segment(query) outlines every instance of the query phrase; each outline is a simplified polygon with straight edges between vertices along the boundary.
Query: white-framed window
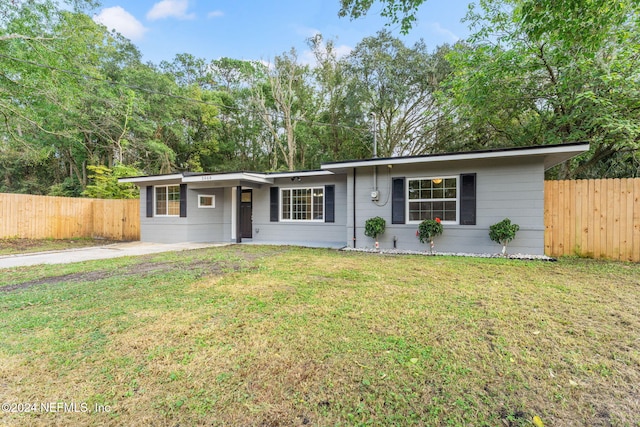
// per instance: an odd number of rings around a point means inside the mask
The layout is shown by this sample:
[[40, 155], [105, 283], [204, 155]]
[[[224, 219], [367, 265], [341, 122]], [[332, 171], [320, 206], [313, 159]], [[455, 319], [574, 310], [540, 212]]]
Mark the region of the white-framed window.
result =
[[458, 207], [459, 185], [457, 176], [442, 177], [414, 178], [408, 179], [407, 191], [408, 191], [407, 203], [408, 221], [411, 223], [418, 223], [426, 219], [434, 219], [439, 218], [443, 223], [458, 224]]
[[311, 187], [309, 188], [289, 188], [281, 189], [281, 204], [280, 208], [281, 216], [281, 220], [286, 221], [324, 221], [324, 187]]
[[155, 186], [155, 216], [180, 216], [180, 185], [168, 185], [166, 186]]
[[215, 195], [209, 195], [199, 194], [198, 197], [198, 207], [201, 208], [215, 208]]

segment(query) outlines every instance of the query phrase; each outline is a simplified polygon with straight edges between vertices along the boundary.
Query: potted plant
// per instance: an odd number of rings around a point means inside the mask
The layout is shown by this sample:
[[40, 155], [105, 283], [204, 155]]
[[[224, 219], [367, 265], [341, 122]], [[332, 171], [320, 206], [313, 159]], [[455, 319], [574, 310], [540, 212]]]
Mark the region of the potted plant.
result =
[[364, 230], [365, 235], [374, 239], [375, 241], [375, 248], [379, 249], [378, 237], [384, 233], [386, 226], [386, 222], [382, 217], [377, 216], [369, 219], [365, 222], [365, 232]]
[[421, 222], [418, 227], [417, 235], [421, 243], [429, 242], [430, 254], [434, 254], [434, 237], [441, 235], [443, 231], [443, 226], [442, 226], [440, 218], [436, 217], [435, 219], [428, 219]]
[[519, 229], [519, 225], [515, 224], [512, 224], [509, 218], [507, 218], [489, 227], [489, 236], [491, 240], [495, 242], [503, 245], [502, 252], [501, 252], [503, 256], [507, 256], [507, 243], [511, 241], [515, 238], [516, 234]]

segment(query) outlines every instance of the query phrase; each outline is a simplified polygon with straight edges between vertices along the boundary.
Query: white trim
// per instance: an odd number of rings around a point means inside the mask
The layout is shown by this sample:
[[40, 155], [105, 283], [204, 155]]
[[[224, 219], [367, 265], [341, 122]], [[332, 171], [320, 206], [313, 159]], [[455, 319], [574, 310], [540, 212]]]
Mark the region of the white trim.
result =
[[[420, 224], [423, 220], [410, 220], [410, 213], [409, 204], [412, 202], [419, 202], [425, 200], [433, 200], [446, 202], [447, 201], [455, 201], [456, 205], [456, 221], [447, 221], [442, 218], [440, 222], [444, 225], [459, 225], [460, 221], [460, 175], [452, 175], [444, 176], [437, 175], [439, 176], [415, 177], [407, 177], [406, 181], [405, 200], [406, 224]], [[451, 198], [435, 199], [423, 199], [415, 200], [417, 199], [409, 200], [409, 193], [410, 181], [423, 180], [433, 180], [435, 179], [456, 179], [456, 195], [455, 199]]]
[[[180, 184], [168, 184], [164, 185], [153, 186], [153, 201], [154, 217], [177, 217], [181, 216], [179, 211], [178, 214], [169, 214], [169, 204], [168, 191], [168, 187], [172, 186], [173, 187], [178, 187], [178, 191], [180, 191]], [[167, 188], [165, 194], [167, 198], [166, 200], [167, 204], [166, 208], [167, 214], [158, 214], [157, 211], [157, 192], [156, 194], [158, 188]]]
[[[294, 223], [325, 223], [325, 186], [299, 186], [297, 187], [287, 187], [279, 189], [279, 221], [287, 223], [287, 222]], [[322, 190], [322, 219], [293, 219], [288, 218], [288, 219], [283, 218], [283, 192], [288, 190], [311, 190], [312, 194], [311, 203], [311, 214], [312, 218], [313, 218], [314, 214], [314, 203], [313, 190]], [[290, 212], [292, 215], [293, 211]]]
[[236, 187], [230, 187], [231, 195], [231, 241], [235, 241], [237, 237], [236, 229], [237, 217], [237, 192]]
[[507, 149], [503, 151], [472, 152], [452, 154], [418, 156], [363, 160], [322, 164], [321, 169], [326, 170], [358, 167], [392, 165], [415, 164], [466, 160], [535, 156], [536, 155], [541, 156], [557, 154], [566, 154], [566, 160], [576, 155], [583, 153], [589, 149], [589, 143], [566, 146], [536, 147], [529, 149]]
[[264, 174], [242, 173], [223, 173], [219, 174], [208, 174], [185, 177], [182, 180], [183, 183], [208, 182], [231, 181], [242, 180], [264, 184], [273, 184], [273, 179], [268, 179]]
[[131, 177], [119, 178], [118, 181], [120, 183], [137, 183], [148, 182], [163, 181], [174, 180], [183, 178], [183, 174], [172, 174], [170, 175], [144, 176], [138, 177]]
[[[216, 199], [215, 195], [205, 194], [198, 194], [198, 208], [208, 209], [212, 209], [216, 207]], [[210, 205], [203, 205], [201, 202], [204, 197], [213, 199], [212, 200], [212, 204]]]
[[287, 172], [278, 172], [270, 173], [266, 175], [267, 177], [280, 178], [306, 177], [317, 176], [322, 176], [335, 175], [335, 173], [328, 170], [320, 170], [316, 171], [301, 171], [295, 172], [297, 171]]

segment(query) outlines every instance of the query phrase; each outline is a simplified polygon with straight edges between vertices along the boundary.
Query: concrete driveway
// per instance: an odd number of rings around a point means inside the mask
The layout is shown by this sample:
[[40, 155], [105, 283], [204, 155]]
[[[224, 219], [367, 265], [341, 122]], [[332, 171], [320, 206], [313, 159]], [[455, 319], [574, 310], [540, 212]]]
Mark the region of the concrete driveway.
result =
[[224, 243], [211, 244], [203, 243], [183, 243], [169, 244], [134, 242], [129, 242], [125, 243], [118, 243], [101, 246], [66, 250], [12, 255], [0, 256], [0, 269], [45, 264], [61, 264], [129, 256], [135, 256], [165, 252], [207, 248], [217, 246], [224, 246], [228, 244]]

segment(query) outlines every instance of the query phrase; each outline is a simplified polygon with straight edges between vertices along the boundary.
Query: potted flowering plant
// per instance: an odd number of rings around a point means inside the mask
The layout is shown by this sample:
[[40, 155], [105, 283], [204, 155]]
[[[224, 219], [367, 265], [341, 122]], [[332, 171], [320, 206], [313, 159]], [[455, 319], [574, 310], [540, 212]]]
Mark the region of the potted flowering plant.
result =
[[365, 228], [364, 232], [366, 236], [371, 237], [375, 240], [375, 248], [379, 249], [378, 235], [379, 236], [384, 233], [386, 226], [386, 222], [382, 217], [377, 216], [369, 219], [365, 222]]
[[434, 252], [434, 237], [441, 235], [443, 231], [443, 226], [442, 226], [440, 218], [436, 217], [435, 219], [428, 219], [421, 222], [418, 227], [417, 235], [421, 243], [429, 242], [430, 252], [432, 255]]
[[519, 228], [519, 224], [512, 224], [509, 218], [505, 218], [505, 219], [489, 227], [489, 236], [491, 240], [502, 245], [502, 256], [507, 256], [507, 244], [514, 239]]

